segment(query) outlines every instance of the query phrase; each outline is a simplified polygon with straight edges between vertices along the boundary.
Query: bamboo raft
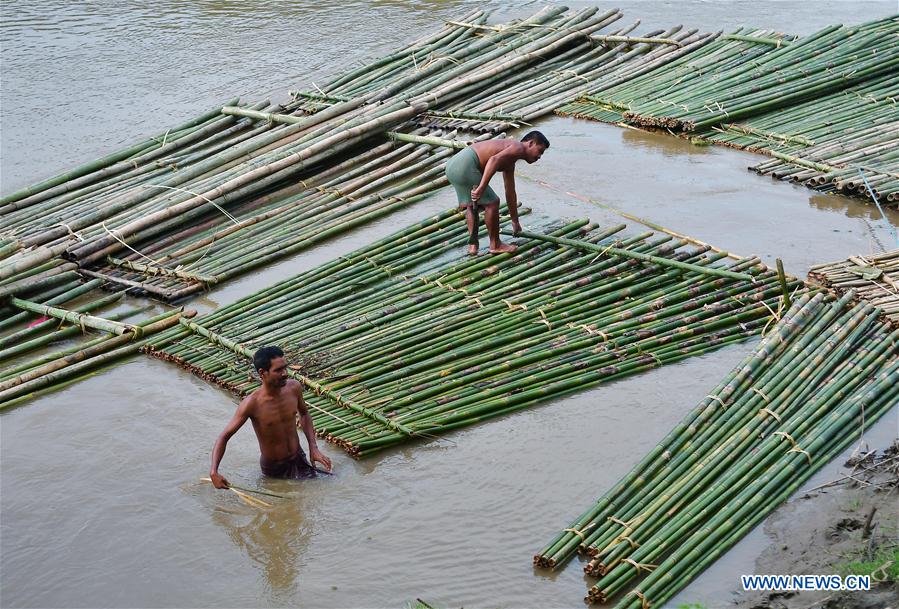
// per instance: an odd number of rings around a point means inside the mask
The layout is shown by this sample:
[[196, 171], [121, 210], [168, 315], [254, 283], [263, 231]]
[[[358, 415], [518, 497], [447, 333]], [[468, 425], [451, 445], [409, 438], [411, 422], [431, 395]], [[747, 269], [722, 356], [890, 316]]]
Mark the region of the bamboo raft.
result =
[[[514, 255], [458, 258], [467, 237], [458, 211], [448, 211], [351, 254], [262, 291], [207, 316], [157, 336], [145, 350], [152, 355], [173, 362], [241, 396], [259, 386], [249, 364], [252, 352], [266, 343], [284, 347], [295, 377], [304, 383], [318, 433], [358, 458], [406, 441], [431, 438], [468, 425], [759, 335], [781, 306], [783, 290], [776, 275], [753, 258], [734, 260], [667, 235], [621, 235], [624, 225], [602, 229], [584, 219], [570, 224], [550, 223], [548, 235], [523, 233], [524, 242]], [[802, 285], [791, 278], [788, 290]]]
[[877, 307], [882, 313], [895, 327], [899, 328], [899, 250], [866, 256], [852, 256], [844, 261], [816, 265], [809, 270], [809, 280], [833, 291], [838, 294], [852, 293], [856, 301], [863, 300]]
[[[592, 8], [589, 13], [595, 24], [583, 30], [585, 12], [566, 15], [559, 9], [552, 9], [557, 16], [550, 21], [537, 23], [533, 18], [496, 26], [486, 25], [487, 15], [479, 11], [464, 21], [451, 21], [448, 25], [455, 28], [466, 28], [438, 41], [435, 36], [424, 39], [423, 43], [385, 57], [343, 76], [313, 92], [292, 92], [296, 100], [305, 100], [304, 110], [311, 113], [351, 99], [369, 94], [420, 71], [428, 72], [429, 80], [442, 80], [441, 75], [430, 75], [450, 63], [458, 62], [457, 72], [473, 60], [482, 63], [508, 51], [497, 46], [516, 48], [531, 37], [550, 33], [559, 40], [569, 40], [566, 51], [535, 65], [526, 67], [510, 77], [486, 87], [471, 87], [471, 94], [458, 100], [439, 99], [433, 107], [412, 121], [427, 128], [454, 129], [478, 132], [496, 132], [516, 128], [551, 112], [559, 105], [589, 90], [591, 84], [613, 78], [622, 82], [683, 56], [706, 42], [713, 35], [685, 29], [680, 25], [650, 32], [645, 37], [632, 37], [627, 35], [639, 26], [639, 20], [607, 35], [592, 34], [624, 17], [616, 8], [597, 16]], [[471, 48], [485, 55], [475, 58], [470, 57]]]
[[538, 567], [558, 570], [578, 552], [591, 557], [584, 571], [600, 579], [588, 591], [587, 602], [618, 601], [615, 609], [635, 609], [662, 605], [738, 541], [822, 467], [860, 437], [868, 427], [899, 402], [899, 331], [879, 319], [880, 310], [865, 302], [852, 303], [857, 297], [850, 289], [839, 301], [823, 292], [802, 295], [752, 353], [714, 388], [642, 461], [533, 558]]
[[[487, 137], [543, 116], [608, 71], [683, 53], [696, 34], [674, 28], [662, 33], [671, 38], [631, 38], [626, 36], [637, 24], [601, 33], [623, 17], [620, 11], [591, 8], [575, 11], [557, 7], [540, 10], [529, 18], [498, 25], [487, 25], [487, 13], [473, 12], [371, 64], [344, 73], [315, 91], [295, 93], [292, 101], [282, 105], [228, 101], [220, 107], [127, 148], [0, 199], [0, 290], [18, 294], [27, 287], [36, 301], [51, 297], [33, 286], [50, 289], [80, 278], [101, 279], [107, 287], [174, 301], [411, 204], [444, 185], [441, 166], [457, 142], [460, 129]], [[247, 241], [261, 244], [258, 252], [244, 251]]]
[[703, 138], [713, 142], [765, 154], [776, 158], [750, 167], [752, 171], [778, 179], [801, 183], [816, 190], [875, 199], [886, 206], [899, 206], [899, 101], [895, 96], [899, 88], [899, 75], [888, 74], [856, 86], [805, 102], [759, 115], [741, 123], [726, 123]]
[[727, 90], [728, 74], [733, 73], [738, 76], [746, 67], [762, 61], [780, 48], [785, 49], [795, 37], [766, 30], [739, 28], [733, 34], [723, 35], [719, 32], [710, 35], [691, 52], [664, 66], [658, 67], [627, 81], [612, 80], [599, 83], [587, 94], [557, 109], [558, 114], [615, 123], [624, 122], [650, 127], [697, 131], [696, 122], [723, 107], [707, 100], [718, 92], [713, 87], [719, 82], [724, 83], [722, 93]]
[[674, 134], [748, 150], [776, 157], [750, 168], [758, 173], [805, 184], [810, 188], [873, 199], [889, 205], [899, 204], [899, 107], [896, 100], [899, 48], [893, 43], [899, 31], [899, 17], [892, 17], [852, 27], [831, 26], [803, 39], [761, 30], [740, 30], [718, 38], [680, 59], [626, 83], [608, 82], [557, 110], [558, 114], [653, 129], [664, 129]]
[[[369, 65], [343, 73], [314, 91], [296, 92], [287, 104], [230, 100], [201, 115], [119, 151], [0, 198], [0, 332], [40, 316], [39, 306], [57, 307], [92, 299], [65, 312], [81, 323], [125, 293], [147, 295], [167, 302], [178, 301], [418, 202], [445, 185], [444, 162], [454, 151], [478, 139], [493, 137], [551, 112], [561, 102], [586, 90], [592, 80], [624, 72], [635, 74], [688, 53], [703, 36], [678, 26], [643, 37], [627, 36], [638, 24], [611, 27], [624, 16], [617, 10], [546, 8], [525, 19], [491, 26], [484, 11], [475, 11]], [[20, 329], [1, 340], [10, 359], [78, 334], [75, 326], [54, 330], [47, 321], [34, 328]], [[43, 363], [14, 361], [5, 372], [9, 377], [32, 375]], [[114, 328], [121, 312], [108, 312], [99, 320]], [[55, 359], [76, 355], [77, 349], [68, 348]]]
[[[15, 305], [25, 312], [41, 312], [50, 317], [15, 333], [0, 338], [0, 410], [15, 406], [46, 390], [58, 388], [83, 378], [97, 369], [137, 353], [152, 340], [156, 334], [165, 331], [194, 316], [196, 312], [192, 310], [173, 309], [137, 322], [122, 324], [119, 320], [129, 318], [149, 310], [147, 306], [109, 314], [102, 318], [88, 315], [84, 312], [111, 304], [123, 296], [121, 292], [88, 303], [70, 310], [15, 299]], [[85, 334], [90, 329], [101, 335], [92, 335], [81, 341], [24, 361], [21, 355]], [[2, 327], [7, 328], [20, 319], [5, 319]], [[89, 290], [97, 287], [88, 282]], [[64, 321], [72, 324], [63, 327]]]

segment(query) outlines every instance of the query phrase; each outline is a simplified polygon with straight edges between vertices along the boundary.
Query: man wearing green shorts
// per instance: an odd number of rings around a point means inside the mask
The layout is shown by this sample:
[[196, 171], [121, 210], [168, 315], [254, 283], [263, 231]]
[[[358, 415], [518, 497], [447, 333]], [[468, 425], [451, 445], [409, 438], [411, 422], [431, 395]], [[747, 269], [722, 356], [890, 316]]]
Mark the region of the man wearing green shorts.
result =
[[489, 251], [493, 254], [515, 252], [515, 245], [501, 243], [499, 232], [499, 197], [489, 185], [491, 179], [498, 171], [503, 173], [505, 192], [514, 234], [521, 231], [518, 215], [518, 203], [515, 189], [514, 168], [517, 160], [524, 160], [529, 164], [538, 161], [549, 146], [547, 138], [538, 131], [531, 131], [524, 136], [520, 142], [504, 139], [495, 139], [477, 142], [459, 152], [451, 158], [446, 167], [446, 175], [451, 185], [455, 188], [460, 208], [466, 208], [466, 219], [469, 230], [469, 254], [474, 255], [478, 252], [479, 209], [483, 209], [490, 243]]

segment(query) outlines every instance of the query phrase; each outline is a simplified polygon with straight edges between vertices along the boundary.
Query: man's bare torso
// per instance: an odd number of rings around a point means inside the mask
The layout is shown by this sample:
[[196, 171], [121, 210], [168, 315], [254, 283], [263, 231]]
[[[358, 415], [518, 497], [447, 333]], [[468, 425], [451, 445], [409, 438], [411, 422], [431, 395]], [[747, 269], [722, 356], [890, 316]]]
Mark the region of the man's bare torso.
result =
[[497, 160], [497, 171], [502, 172], [510, 170], [514, 168], [515, 161], [521, 158], [521, 152], [525, 148], [521, 143], [513, 140], [505, 139], [493, 139], [475, 143], [470, 146], [478, 156], [481, 171], [484, 171], [487, 161], [492, 157], [502, 152], [507, 151], [513, 154], [503, 155]]
[[296, 424], [296, 418], [301, 391], [300, 383], [290, 379], [277, 396], [268, 396], [261, 387], [250, 395], [249, 416], [256, 434], [262, 456], [271, 461], [284, 460], [296, 454], [300, 447]]

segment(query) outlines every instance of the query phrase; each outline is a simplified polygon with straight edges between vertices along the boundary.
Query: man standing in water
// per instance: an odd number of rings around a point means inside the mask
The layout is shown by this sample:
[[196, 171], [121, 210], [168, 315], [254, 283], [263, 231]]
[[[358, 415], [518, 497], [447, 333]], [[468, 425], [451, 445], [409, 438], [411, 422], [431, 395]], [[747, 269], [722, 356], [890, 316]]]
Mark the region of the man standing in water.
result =
[[[315, 477], [314, 463], [319, 462], [330, 472], [331, 462], [317, 447], [314, 427], [302, 394], [302, 386], [298, 381], [288, 378], [287, 367], [283, 352], [280, 348], [270, 346], [259, 349], [254, 356], [254, 367], [262, 379], [262, 386], [241, 401], [236, 412], [216, 441], [213, 450], [210, 477], [215, 487], [222, 490], [229, 487], [228, 481], [218, 473], [218, 467], [224, 455], [228, 441], [243, 425], [248, 419], [252, 422], [261, 453], [260, 466], [266, 476], [295, 479]], [[312, 465], [308, 462], [300, 444], [296, 422], [297, 414], [308, 443]]]
[[503, 172], [505, 192], [514, 234], [520, 232], [521, 228], [518, 218], [518, 205], [514, 175], [515, 162], [523, 160], [530, 164], [538, 161], [549, 146], [547, 138], [538, 131], [531, 131], [524, 136], [520, 142], [504, 139], [493, 139], [474, 143], [452, 157], [446, 167], [446, 176], [456, 191], [459, 206], [466, 208], [466, 219], [469, 230], [469, 254], [476, 255], [478, 251], [479, 210], [483, 208], [490, 245], [489, 251], [494, 254], [515, 252], [515, 245], [501, 243], [499, 232], [499, 198], [488, 183], [497, 172]]

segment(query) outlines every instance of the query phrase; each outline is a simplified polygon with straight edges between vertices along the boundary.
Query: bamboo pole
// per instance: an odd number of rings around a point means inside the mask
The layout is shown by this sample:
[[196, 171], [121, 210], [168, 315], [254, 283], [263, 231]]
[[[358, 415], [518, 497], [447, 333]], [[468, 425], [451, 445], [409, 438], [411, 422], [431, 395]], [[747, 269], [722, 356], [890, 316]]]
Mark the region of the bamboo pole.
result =
[[[741, 280], [753, 281], [752, 276], [744, 273], [738, 273], [712, 267], [702, 267], [672, 260], [624, 250], [610, 246], [605, 247], [572, 240], [553, 237], [525, 231], [520, 231], [517, 236], [541, 240], [556, 244], [587, 250], [601, 254], [611, 254], [688, 271], [702, 274]], [[513, 235], [512, 231], [501, 231], [505, 234]]]
[[124, 324], [85, 314], [67, 310], [52, 306], [44, 305], [12, 297], [10, 303], [23, 310], [51, 317], [75, 324], [82, 327], [87, 327], [111, 333], [119, 336], [129, 334], [140, 336], [140, 327]]

